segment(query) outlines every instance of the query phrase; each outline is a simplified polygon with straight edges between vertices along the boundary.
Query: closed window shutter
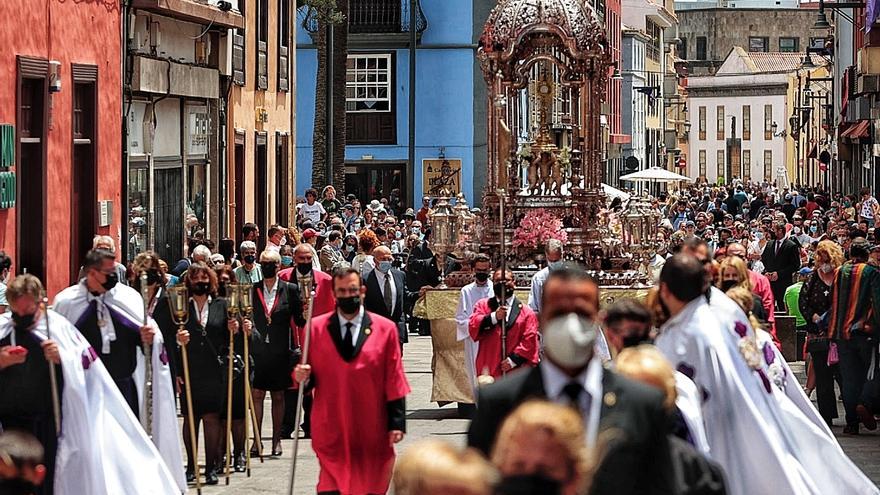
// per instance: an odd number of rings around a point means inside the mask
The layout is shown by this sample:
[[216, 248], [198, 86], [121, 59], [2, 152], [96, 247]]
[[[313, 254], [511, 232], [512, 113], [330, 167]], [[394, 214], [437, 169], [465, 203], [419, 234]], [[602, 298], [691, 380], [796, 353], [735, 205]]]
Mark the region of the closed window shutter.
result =
[[289, 73], [288, 52], [288, 48], [285, 46], [279, 46], [278, 67], [278, 91], [289, 91]]
[[257, 79], [256, 83], [257, 89], [262, 90], [268, 89], [268, 52], [267, 43], [264, 41], [258, 40], [257, 67]]
[[289, 4], [289, 0], [279, 0], [278, 5], [278, 44], [277, 77], [277, 91], [285, 92], [289, 90], [289, 34], [290, 20], [288, 14]]
[[236, 30], [233, 35], [232, 63], [233, 71], [233, 82], [238, 85], [245, 86], [245, 38], [243, 30]]

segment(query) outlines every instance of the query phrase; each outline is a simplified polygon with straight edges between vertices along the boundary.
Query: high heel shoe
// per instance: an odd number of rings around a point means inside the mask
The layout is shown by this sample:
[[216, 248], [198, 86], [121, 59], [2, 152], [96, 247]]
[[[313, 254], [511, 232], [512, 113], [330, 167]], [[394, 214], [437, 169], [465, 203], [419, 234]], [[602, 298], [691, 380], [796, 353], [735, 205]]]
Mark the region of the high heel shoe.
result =
[[238, 452], [234, 457], [234, 471], [238, 473], [242, 473], [246, 471], [246, 460], [244, 452]]
[[272, 454], [270, 454], [274, 457], [278, 457], [282, 456], [282, 451], [281, 444], [280, 440], [276, 442], [273, 442]]
[[256, 444], [255, 444], [251, 447], [250, 454], [251, 458], [254, 458], [259, 457], [261, 451], [263, 451], [263, 445], [261, 442], [259, 445], [259, 451], [258, 449]]

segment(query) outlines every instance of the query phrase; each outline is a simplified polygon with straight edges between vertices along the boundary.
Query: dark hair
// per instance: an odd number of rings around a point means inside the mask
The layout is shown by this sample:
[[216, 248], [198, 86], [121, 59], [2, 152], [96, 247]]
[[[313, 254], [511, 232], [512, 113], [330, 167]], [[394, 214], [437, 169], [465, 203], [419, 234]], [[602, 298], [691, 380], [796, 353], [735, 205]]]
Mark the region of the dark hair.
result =
[[258, 229], [257, 225], [253, 223], [247, 223], [243, 225], [242, 230], [242, 235], [244, 238], [248, 237], [251, 233], [256, 232]]
[[0, 250], [0, 273], [3, 270], [7, 270], [11, 268], [12, 263], [12, 259], [4, 251]]
[[661, 272], [659, 282], [666, 285], [674, 297], [688, 303], [705, 294], [709, 286], [708, 277], [701, 262], [692, 256], [677, 254], [666, 261]]
[[378, 227], [374, 230], [374, 231], [377, 237], [387, 236], [387, 232], [384, 228]]
[[44, 449], [41, 443], [32, 434], [19, 430], [14, 430], [10, 429], [0, 433], [0, 457], [7, 458], [12, 461], [16, 468], [20, 470], [25, 467], [35, 467], [43, 462], [44, 454]]
[[280, 231], [284, 230], [282, 228], [277, 225], [273, 225], [268, 229], [267, 234], [268, 238], [272, 237]]
[[307, 197], [310, 195], [312, 195], [316, 197], [317, 199], [318, 195], [317, 191], [313, 188], [308, 188], [310, 189], [306, 189], [304, 193], [304, 196]]
[[340, 266], [333, 270], [332, 274], [333, 278], [333, 286], [335, 290], [336, 282], [339, 279], [343, 279], [353, 274], [357, 275], [361, 286], [363, 286], [364, 282], [362, 278], [359, 270], [353, 268], [347, 264], [341, 264]]
[[99, 270], [105, 259], [115, 260], [115, 256], [111, 251], [103, 249], [93, 249], [87, 252], [83, 265], [85, 271], [92, 269]]
[[198, 273], [207, 273], [209, 278], [209, 293], [214, 296], [217, 296], [218, 280], [216, 272], [205, 264], [201, 262], [196, 262], [191, 264], [185, 273], [184, 283], [188, 290], [192, 293], [192, 280]]
[[289, 244], [285, 244], [280, 247], [279, 251], [279, 255], [283, 256], [287, 255], [292, 256], [294, 252], [294, 247]]
[[606, 325], [610, 326], [622, 321], [628, 320], [647, 324], [651, 324], [651, 314], [645, 305], [634, 299], [630, 298], [626, 298], [615, 302], [606, 310], [606, 316], [605, 321]]
[[857, 238], [859, 239], [854, 239], [849, 248], [850, 258], [856, 260], [866, 260], [869, 258], [870, 250], [870, 246], [868, 242], [863, 238]]
[[235, 253], [235, 242], [233, 239], [225, 238], [220, 240], [218, 252], [223, 255], [226, 262], [230, 261]]
[[342, 237], [340, 232], [336, 230], [331, 230], [327, 236], [327, 242], [334, 242]]
[[[214, 271], [217, 278], [218, 288], [219, 291], [220, 276], [225, 274], [229, 276], [230, 283], [234, 284], [237, 283], [237, 279], [235, 275], [234, 270], [228, 265], [224, 264], [214, 268]], [[218, 294], [222, 297], [226, 297], [226, 294]]]

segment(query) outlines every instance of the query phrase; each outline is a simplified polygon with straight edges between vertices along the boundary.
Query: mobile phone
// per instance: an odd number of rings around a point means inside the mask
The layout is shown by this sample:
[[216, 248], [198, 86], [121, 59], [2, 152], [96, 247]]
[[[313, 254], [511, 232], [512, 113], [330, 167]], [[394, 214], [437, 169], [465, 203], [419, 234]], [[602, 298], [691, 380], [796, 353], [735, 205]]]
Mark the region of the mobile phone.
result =
[[8, 348], [8, 353], [12, 355], [25, 355], [29, 352], [28, 351], [25, 347], [19, 346], [12, 346], [9, 350]]

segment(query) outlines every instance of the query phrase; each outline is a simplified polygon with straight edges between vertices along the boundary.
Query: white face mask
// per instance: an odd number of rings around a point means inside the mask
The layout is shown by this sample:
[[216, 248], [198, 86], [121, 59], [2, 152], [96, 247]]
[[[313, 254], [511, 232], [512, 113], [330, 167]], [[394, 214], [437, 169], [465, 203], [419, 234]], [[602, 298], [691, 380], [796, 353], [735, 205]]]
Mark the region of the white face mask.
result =
[[569, 369], [578, 369], [588, 364], [594, 353], [594, 345], [598, 330], [595, 323], [583, 317], [572, 313], [552, 319], [542, 331], [542, 337], [546, 354], [558, 366]]

